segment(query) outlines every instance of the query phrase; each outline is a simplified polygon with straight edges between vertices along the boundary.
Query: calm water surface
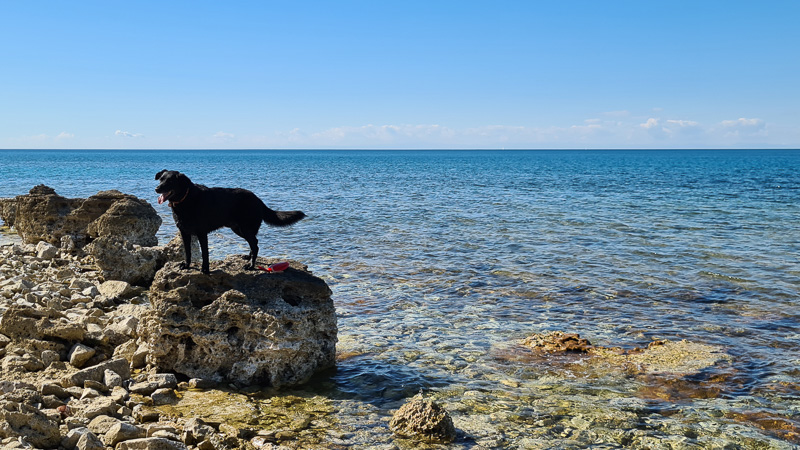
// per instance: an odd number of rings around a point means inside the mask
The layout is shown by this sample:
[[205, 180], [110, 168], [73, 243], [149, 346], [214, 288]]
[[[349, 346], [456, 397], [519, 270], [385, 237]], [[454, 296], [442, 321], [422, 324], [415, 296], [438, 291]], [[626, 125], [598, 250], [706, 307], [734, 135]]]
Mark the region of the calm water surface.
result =
[[[310, 217], [289, 229], [261, 228], [261, 255], [299, 259], [331, 285], [339, 317], [339, 369], [321, 376], [298, 394], [326, 396], [335, 406], [342, 435], [318, 435], [314, 445], [400, 446], [389, 434], [385, 418], [407, 397], [423, 389], [449, 407], [461, 432], [453, 447], [560, 448], [647, 446], [670, 448], [729, 447], [791, 448], [800, 442], [800, 216], [800, 151], [15, 151], [0, 151], [0, 197], [20, 196], [41, 182], [67, 197], [86, 197], [102, 190], [117, 189], [149, 200], [165, 220], [158, 237], [163, 244], [176, 232], [168, 207], [156, 204], [154, 173], [162, 169], [181, 170], [198, 184], [250, 188], [274, 209], [302, 209]], [[629, 348], [657, 339], [684, 340], [723, 347], [733, 360], [667, 388], [663, 379], [587, 376], [502, 356], [516, 339], [548, 330], [576, 331], [596, 344]], [[245, 242], [226, 230], [212, 236], [212, 258], [247, 251]], [[604, 426], [603, 412], [631, 420]]]

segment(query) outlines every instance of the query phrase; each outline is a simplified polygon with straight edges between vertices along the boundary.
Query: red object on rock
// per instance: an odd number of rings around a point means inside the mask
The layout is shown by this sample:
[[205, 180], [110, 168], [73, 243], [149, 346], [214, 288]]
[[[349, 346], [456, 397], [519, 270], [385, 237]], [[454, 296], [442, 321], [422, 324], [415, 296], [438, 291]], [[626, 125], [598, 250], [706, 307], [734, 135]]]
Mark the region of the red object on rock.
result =
[[289, 262], [279, 262], [281, 263], [276, 263], [269, 266], [265, 268], [262, 266], [257, 266], [257, 268], [266, 272], [275, 273], [279, 273], [289, 268], [290, 265]]

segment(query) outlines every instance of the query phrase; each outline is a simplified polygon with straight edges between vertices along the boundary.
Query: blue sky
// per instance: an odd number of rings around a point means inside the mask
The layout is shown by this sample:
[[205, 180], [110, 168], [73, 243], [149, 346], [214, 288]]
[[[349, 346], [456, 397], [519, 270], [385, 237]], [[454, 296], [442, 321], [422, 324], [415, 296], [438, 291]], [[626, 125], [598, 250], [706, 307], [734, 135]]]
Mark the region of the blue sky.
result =
[[343, 1], [119, 2], [103, 1], [0, 1], [0, 148], [719, 148], [800, 147], [800, 4], [796, 1], [438, 1]]

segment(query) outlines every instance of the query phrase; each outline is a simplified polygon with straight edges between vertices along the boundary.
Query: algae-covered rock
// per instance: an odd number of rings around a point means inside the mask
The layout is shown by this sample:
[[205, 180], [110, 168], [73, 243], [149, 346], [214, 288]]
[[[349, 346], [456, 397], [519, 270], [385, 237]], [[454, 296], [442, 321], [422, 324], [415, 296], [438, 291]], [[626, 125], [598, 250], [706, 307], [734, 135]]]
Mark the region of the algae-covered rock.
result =
[[678, 374], [683, 375], [695, 373], [712, 366], [721, 361], [732, 359], [720, 347], [711, 345], [692, 342], [686, 340], [676, 341], [665, 341], [654, 341], [644, 349], [637, 349], [633, 351], [622, 352], [618, 350], [599, 347], [592, 351], [593, 358], [592, 363], [623, 367], [638, 374]]
[[389, 424], [392, 431], [399, 436], [410, 438], [420, 438], [426, 440], [444, 443], [452, 442], [456, 436], [456, 431], [452, 420], [448, 412], [441, 406], [431, 400], [425, 400], [420, 393], [401, 407], [393, 416]]
[[548, 333], [532, 335], [522, 341], [521, 345], [525, 346], [533, 350], [547, 353], [568, 352], [585, 353], [594, 347], [587, 339], [582, 338], [576, 333], [566, 333], [558, 331]]

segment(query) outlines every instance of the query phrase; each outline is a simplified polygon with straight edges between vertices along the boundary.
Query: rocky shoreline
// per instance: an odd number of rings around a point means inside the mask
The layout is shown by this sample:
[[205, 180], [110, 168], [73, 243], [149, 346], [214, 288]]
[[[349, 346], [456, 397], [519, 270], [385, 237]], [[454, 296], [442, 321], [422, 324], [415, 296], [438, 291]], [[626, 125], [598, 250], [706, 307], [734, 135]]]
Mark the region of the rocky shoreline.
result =
[[[234, 256], [213, 263], [211, 276], [180, 268], [173, 260], [182, 260], [182, 244], [178, 238], [160, 248], [154, 235], [162, 221], [147, 202], [112, 190], [84, 199], [65, 199], [41, 184], [26, 195], [0, 201], [0, 218], [17, 231], [25, 244], [0, 245], [0, 442], [3, 448], [153, 449], [194, 448], [205, 450], [224, 448], [268, 448], [279, 441], [274, 430], [261, 437], [257, 428], [205, 422], [158, 408], [177, 404], [187, 393], [217, 388], [237, 390], [255, 385], [277, 387], [302, 384], [318, 371], [335, 365], [336, 315], [327, 285], [295, 261], [282, 274], [242, 270], [243, 261]], [[277, 262], [261, 258], [263, 266]]]
[[[187, 391], [214, 387], [233, 380], [217, 379], [210, 372], [206, 378], [190, 378], [182, 373], [166, 372], [157, 365], [153, 354], [161, 340], [152, 345], [141, 335], [164, 329], [164, 323], [147, 329], [143, 323], [154, 320], [149, 298], [152, 292], [123, 281], [105, 280], [91, 257], [71, 255], [46, 243], [0, 246], [0, 379], [0, 437], [3, 448], [77, 448], [82, 449], [114, 447], [118, 449], [151, 448], [247, 448], [255, 438], [264, 448], [270, 439], [258, 436], [258, 430], [233, 428], [224, 424], [205, 424], [199, 419], [167, 417], [156, 407], [176, 403]], [[333, 364], [335, 333], [335, 317], [333, 335], [325, 344], [327, 362], [311, 369]], [[306, 376], [284, 380], [272, 377], [273, 384], [303, 382]], [[223, 354], [215, 353], [219, 364], [225, 365]], [[233, 355], [236, 361], [248, 361], [240, 355]], [[169, 277], [172, 269], [164, 268], [164, 277]], [[303, 276], [299, 266], [294, 276]], [[305, 292], [294, 294], [306, 299]]]

